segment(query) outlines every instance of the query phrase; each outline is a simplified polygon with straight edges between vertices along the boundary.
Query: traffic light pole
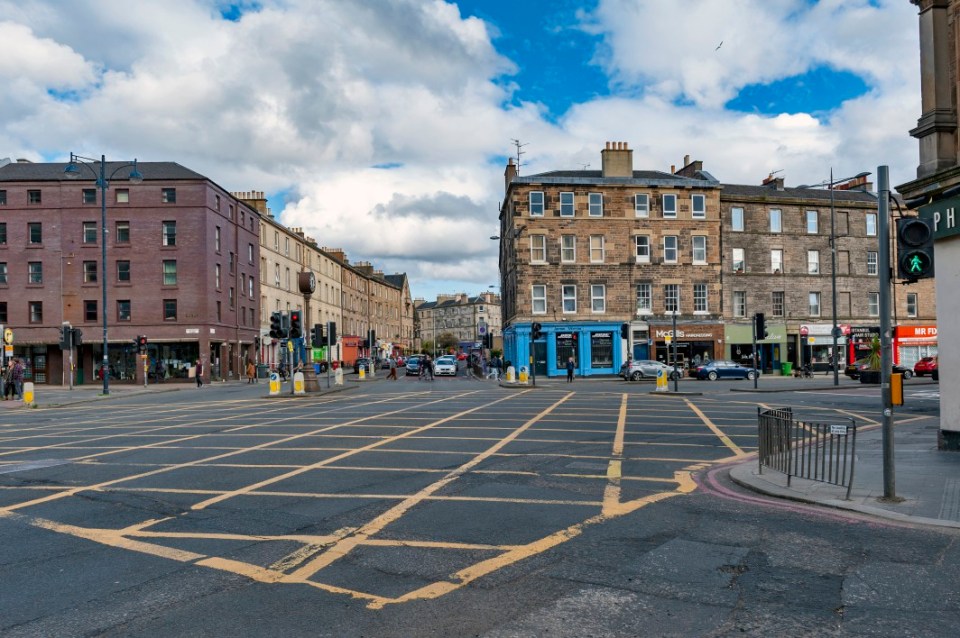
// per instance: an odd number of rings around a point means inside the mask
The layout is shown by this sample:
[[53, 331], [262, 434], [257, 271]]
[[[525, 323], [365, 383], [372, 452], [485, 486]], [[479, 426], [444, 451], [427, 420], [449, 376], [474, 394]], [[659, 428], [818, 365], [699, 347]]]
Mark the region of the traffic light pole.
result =
[[895, 485], [893, 422], [890, 376], [892, 369], [892, 354], [890, 308], [891, 266], [889, 232], [889, 205], [890, 191], [888, 166], [878, 166], [878, 261], [881, 266], [879, 270], [879, 297], [881, 356], [882, 439], [884, 499], [896, 499]]

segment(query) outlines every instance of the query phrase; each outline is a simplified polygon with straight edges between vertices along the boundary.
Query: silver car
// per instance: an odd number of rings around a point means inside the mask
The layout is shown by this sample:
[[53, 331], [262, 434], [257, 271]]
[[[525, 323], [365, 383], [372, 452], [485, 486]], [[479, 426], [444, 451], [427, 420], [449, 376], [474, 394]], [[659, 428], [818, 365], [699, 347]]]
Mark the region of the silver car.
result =
[[664, 375], [669, 379], [678, 378], [683, 374], [679, 369], [676, 371], [671, 367], [659, 361], [651, 360], [635, 360], [623, 364], [620, 371], [620, 376], [627, 380], [631, 380], [635, 381], [645, 378], [651, 378], [656, 379], [660, 370], [662, 370]]
[[437, 376], [441, 376], [445, 375], [450, 376], [456, 376], [458, 368], [456, 358], [444, 356], [436, 359], [434, 363], [434, 374]]

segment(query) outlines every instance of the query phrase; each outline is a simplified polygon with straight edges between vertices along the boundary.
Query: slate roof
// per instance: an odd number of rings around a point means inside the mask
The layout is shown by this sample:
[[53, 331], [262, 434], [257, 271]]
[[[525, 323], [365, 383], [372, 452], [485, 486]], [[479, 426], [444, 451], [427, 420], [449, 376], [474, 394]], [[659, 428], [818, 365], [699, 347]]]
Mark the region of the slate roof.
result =
[[676, 174], [649, 170], [633, 171], [632, 177], [602, 177], [602, 171], [596, 170], [557, 170], [537, 174], [517, 176], [510, 183], [532, 184], [629, 184], [667, 186], [690, 186], [694, 187], [719, 186], [719, 181], [706, 171], [697, 171], [697, 177], [692, 178]]
[[[795, 199], [800, 200], [814, 200], [830, 202], [830, 190], [822, 188], [806, 188], [786, 187], [780, 190], [767, 186], [755, 185], [722, 184], [721, 200], [764, 198], [783, 200]], [[833, 190], [834, 202], [856, 202], [876, 204], [878, 196], [874, 193], [858, 190]]]
[[[68, 181], [64, 171], [69, 163], [29, 163], [13, 162], [0, 167], [0, 182], [37, 181]], [[145, 181], [158, 180], [207, 180], [208, 178], [175, 162], [138, 162], [137, 166]], [[114, 162], [107, 161], [106, 166], [106, 173], [108, 177], [116, 171], [113, 179], [126, 180], [130, 171], [123, 168], [130, 163], [122, 161]], [[88, 164], [90, 170], [81, 167], [81, 175], [76, 181], [87, 181], [96, 179], [100, 163]]]

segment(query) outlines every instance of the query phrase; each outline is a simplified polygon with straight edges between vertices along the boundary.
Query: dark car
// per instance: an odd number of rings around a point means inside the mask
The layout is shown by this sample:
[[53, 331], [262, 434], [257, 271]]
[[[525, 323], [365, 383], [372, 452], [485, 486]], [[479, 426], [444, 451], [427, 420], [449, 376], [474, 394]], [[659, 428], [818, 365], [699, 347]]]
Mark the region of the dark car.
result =
[[722, 378], [726, 378], [747, 379], [752, 380], [756, 377], [758, 373], [756, 369], [744, 366], [729, 360], [714, 360], [700, 366], [697, 372], [697, 379], [703, 379], [716, 380]]
[[917, 377], [921, 377], [927, 374], [933, 374], [938, 368], [938, 356], [928, 356], [921, 359], [914, 365], [913, 372]]
[[364, 367], [365, 371], [369, 371], [370, 359], [366, 357], [361, 357], [356, 360], [354, 364], [354, 373], [359, 373], [361, 366]]
[[[863, 358], [850, 363], [845, 367], [844, 374], [852, 379], [859, 379], [861, 371], [870, 370], [869, 358]], [[893, 373], [898, 373], [902, 374], [904, 380], [908, 380], [913, 377], [914, 371], [906, 367], [894, 364], [891, 371]]]
[[420, 359], [422, 358], [419, 356], [411, 356], [406, 360], [405, 367], [405, 375], [419, 375]]

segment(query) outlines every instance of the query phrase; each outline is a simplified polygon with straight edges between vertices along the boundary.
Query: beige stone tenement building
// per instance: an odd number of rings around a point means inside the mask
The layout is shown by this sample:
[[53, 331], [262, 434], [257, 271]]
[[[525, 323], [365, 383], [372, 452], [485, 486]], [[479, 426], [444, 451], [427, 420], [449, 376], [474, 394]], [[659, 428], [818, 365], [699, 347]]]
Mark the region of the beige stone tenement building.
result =
[[498, 336], [502, 333], [500, 296], [491, 292], [485, 292], [472, 297], [464, 293], [439, 295], [435, 301], [426, 301], [420, 298], [414, 301], [421, 344], [426, 341], [436, 344], [438, 336], [451, 333], [459, 343], [475, 343], [484, 341], [479, 329], [482, 323], [488, 335]]

